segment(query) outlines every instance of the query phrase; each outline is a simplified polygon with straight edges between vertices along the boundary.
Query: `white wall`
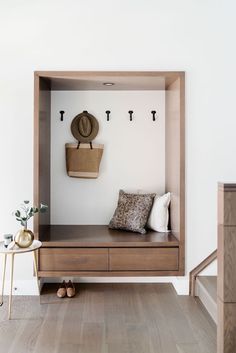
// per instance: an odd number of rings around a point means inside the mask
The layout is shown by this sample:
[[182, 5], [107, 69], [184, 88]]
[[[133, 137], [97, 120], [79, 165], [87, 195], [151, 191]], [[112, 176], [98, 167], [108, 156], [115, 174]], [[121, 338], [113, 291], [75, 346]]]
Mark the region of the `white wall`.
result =
[[[1, 163], [0, 186], [0, 234], [17, 231], [18, 227], [10, 213], [20, 201], [26, 198], [32, 199], [33, 169], [33, 70], [186, 70], [186, 248], [186, 272], [190, 270], [217, 247], [216, 224], [217, 181], [236, 181], [235, 157], [236, 153], [235, 134], [236, 129], [235, 108], [236, 57], [235, 42], [236, 23], [235, 19], [236, 3], [232, 0], [122, 0], [118, 1], [102, 0], [70, 0], [42, 0], [38, 1], [22, 0], [1, 1], [0, 22], [0, 60], [1, 64], [0, 79], [0, 159]], [[32, 280], [31, 257], [23, 257], [17, 260], [16, 271], [16, 278]]]
[[[155, 192], [161, 195], [165, 190], [165, 91], [66, 91], [53, 91], [51, 97], [51, 133], [52, 137], [51, 144], [51, 224], [108, 224], [114, 212], [117, 202], [119, 189], [123, 189], [132, 192]], [[95, 179], [82, 179], [67, 177], [65, 165], [65, 142], [76, 142], [71, 133], [70, 126], [73, 118], [84, 110], [87, 110], [96, 117], [99, 123], [99, 132], [93, 143], [104, 143], [104, 151], [100, 167], [99, 177]], [[158, 113], [158, 119], [153, 123], [151, 111], [155, 109]], [[59, 112], [62, 108], [65, 112], [64, 121], [60, 121]], [[111, 112], [109, 122], [107, 122], [105, 112], [108, 108]], [[130, 122], [128, 112], [133, 109], [133, 121]]]

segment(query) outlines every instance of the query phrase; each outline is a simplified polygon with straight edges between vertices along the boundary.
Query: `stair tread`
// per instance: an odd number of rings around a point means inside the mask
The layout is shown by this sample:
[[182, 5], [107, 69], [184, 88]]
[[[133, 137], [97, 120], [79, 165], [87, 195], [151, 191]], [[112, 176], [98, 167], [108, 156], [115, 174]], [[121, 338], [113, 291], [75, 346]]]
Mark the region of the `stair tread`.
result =
[[197, 280], [207, 291], [210, 296], [213, 300], [215, 302], [217, 302], [217, 276], [199, 276], [198, 275]]

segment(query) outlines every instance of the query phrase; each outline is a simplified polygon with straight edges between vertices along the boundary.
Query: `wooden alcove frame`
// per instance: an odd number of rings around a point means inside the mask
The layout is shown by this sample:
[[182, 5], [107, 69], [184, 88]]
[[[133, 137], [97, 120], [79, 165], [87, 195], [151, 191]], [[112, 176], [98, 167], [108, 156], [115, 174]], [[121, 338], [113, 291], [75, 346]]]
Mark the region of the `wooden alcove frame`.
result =
[[[50, 136], [51, 90], [161, 90], [166, 90], [166, 149], [165, 153], [166, 163], [166, 191], [172, 192], [172, 198], [170, 212], [170, 221], [172, 233], [178, 242], [178, 268], [173, 271], [152, 271], [120, 272], [106, 273], [91, 271], [46, 271], [41, 269], [39, 259], [39, 277], [57, 277], [67, 274], [72, 275], [127, 276], [135, 275], [182, 276], [185, 272], [185, 73], [174, 71], [145, 71], [141, 72], [101, 71], [35, 71], [34, 76], [34, 204], [47, 203], [49, 207], [47, 214], [34, 217], [34, 229], [35, 237], [43, 241], [43, 247], [48, 248], [66, 246], [71, 247], [76, 246], [81, 248], [81, 243], [74, 242], [66, 244], [66, 240], [45, 239], [43, 235], [47, 233], [50, 227]], [[166, 241], [159, 244], [156, 240], [152, 243], [144, 243], [144, 248], [166, 246]], [[114, 86], [108, 87], [104, 86], [103, 82], [116, 82]], [[142, 246], [134, 241], [132, 247]], [[101, 246], [109, 246], [105, 239]], [[125, 246], [122, 242], [111, 246]], [[174, 240], [169, 246], [177, 246]], [[96, 247], [94, 240], [91, 246]]]

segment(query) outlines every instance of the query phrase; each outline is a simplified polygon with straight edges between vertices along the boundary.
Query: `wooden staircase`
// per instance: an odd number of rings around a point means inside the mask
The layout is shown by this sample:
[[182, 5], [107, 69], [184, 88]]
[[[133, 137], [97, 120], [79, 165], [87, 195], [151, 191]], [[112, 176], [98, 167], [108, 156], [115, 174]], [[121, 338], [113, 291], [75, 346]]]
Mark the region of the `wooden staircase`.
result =
[[198, 276], [196, 280], [195, 291], [195, 296], [198, 297], [212, 318], [215, 323], [217, 324], [217, 276]]
[[[224, 184], [220, 183], [218, 186], [218, 249], [211, 254], [194, 269], [190, 273], [190, 295], [198, 297], [217, 325], [217, 353], [236, 353], [236, 184]], [[217, 276], [200, 276], [201, 272], [217, 258], [218, 264]]]
[[217, 276], [200, 276], [200, 273], [206, 268], [214, 261], [217, 260], [217, 250], [214, 251], [196, 267], [190, 272], [190, 289], [189, 291], [191, 296], [199, 297], [199, 299], [202, 303], [211, 316], [215, 323], [217, 323]]

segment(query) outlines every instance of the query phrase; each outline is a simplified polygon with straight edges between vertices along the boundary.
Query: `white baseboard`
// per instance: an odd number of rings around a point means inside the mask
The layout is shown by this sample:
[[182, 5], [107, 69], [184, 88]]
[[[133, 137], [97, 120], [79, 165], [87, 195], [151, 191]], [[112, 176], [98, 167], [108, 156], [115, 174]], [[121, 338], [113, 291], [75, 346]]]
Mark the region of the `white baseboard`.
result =
[[[12, 294], [15, 295], [38, 295], [38, 289], [36, 279], [31, 279], [33, 280], [14, 280]], [[10, 289], [10, 282], [8, 279], [6, 282], [5, 280], [4, 295], [9, 295]], [[2, 283], [0, 283], [1, 289], [2, 287]], [[40, 282], [40, 286], [42, 287], [42, 285]]]
[[185, 277], [174, 277], [173, 282], [172, 282], [175, 289], [178, 295], [189, 295], [189, 277], [187, 276], [183, 276]]
[[[178, 295], [188, 295], [188, 277], [81, 277], [79, 278], [67, 277], [65, 278], [46, 278], [40, 281], [41, 288], [44, 283], [58, 283], [63, 279], [67, 280], [70, 279], [74, 281], [74, 283], [172, 283]], [[37, 286], [36, 279], [30, 280], [15, 280], [13, 286], [13, 295], [38, 295], [38, 290]], [[4, 294], [7, 295], [9, 294], [10, 286], [10, 282], [6, 280]]]

